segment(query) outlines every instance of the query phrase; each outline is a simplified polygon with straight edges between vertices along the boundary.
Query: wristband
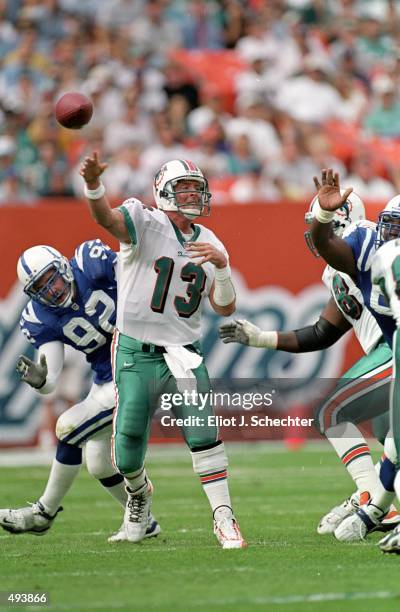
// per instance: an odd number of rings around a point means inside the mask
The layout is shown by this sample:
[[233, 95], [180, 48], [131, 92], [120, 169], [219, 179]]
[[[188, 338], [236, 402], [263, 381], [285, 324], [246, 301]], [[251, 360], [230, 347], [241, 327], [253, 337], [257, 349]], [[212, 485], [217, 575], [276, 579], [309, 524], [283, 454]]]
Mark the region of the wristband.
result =
[[105, 189], [104, 185], [100, 182], [100, 186], [95, 189], [90, 189], [88, 188], [86, 182], [84, 185], [84, 195], [89, 199], [95, 200], [98, 199], [102, 198], [105, 194]]
[[218, 281], [223, 281], [231, 278], [231, 272], [230, 267], [228, 264], [226, 267], [222, 268], [215, 268], [215, 280]]
[[316, 202], [315, 207], [314, 213], [315, 217], [316, 220], [321, 223], [324, 224], [330, 223], [333, 219], [336, 211], [328, 211], [321, 208], [318, 202]]
[[251, 345], [259, 348], [276, 349], [278, 344], [278, 333], [275, 331], [261, 331], [259, 335], [255, 340], [256, 344]]

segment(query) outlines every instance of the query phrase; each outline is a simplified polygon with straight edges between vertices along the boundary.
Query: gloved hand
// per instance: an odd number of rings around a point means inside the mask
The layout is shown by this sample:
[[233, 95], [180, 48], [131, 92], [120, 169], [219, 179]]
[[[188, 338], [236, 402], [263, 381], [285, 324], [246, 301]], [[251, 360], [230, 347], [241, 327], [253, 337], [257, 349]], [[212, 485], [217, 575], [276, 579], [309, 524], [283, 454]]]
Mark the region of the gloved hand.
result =
[[273, 331], [263, 331], [258, 327], [246, 320], [237, 320], [220, 326], [219, 335], [225, 344], [226, 343], [237, 342], [248, 346], [276, 349], [277, 345], [277, 332]]
[[31, 360], [27, 357], [23, 355], [20, 356], [16, 365], [16, 369], [20, 376], [21, 380], [27, 383], [32, 387], [36, 389], [39, 389], [44, 386], [48, 372], [48, 369], [45, 355], [42, 354], [38, 363]]

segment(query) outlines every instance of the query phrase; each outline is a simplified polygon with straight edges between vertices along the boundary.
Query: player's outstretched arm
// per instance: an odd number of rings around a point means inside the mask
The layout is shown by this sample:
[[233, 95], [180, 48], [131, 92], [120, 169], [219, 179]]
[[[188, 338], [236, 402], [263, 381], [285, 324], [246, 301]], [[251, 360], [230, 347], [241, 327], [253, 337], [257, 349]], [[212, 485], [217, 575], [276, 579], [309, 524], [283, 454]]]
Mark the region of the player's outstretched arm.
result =
[[62, 371], [64, 360], [64, 347], [62, 343], [57, 341], [53, 341], [42, 345], [39, 350], [38, 358], [38, 362], [35, 362], [23, 355], [20, 356], [16, 365], [16, 369], [22, 381], [27, 383], [41, 394], [47, 394], [51, 392], [55, 389], [56, 383]]
[[331, 221], [332, 222], [335, 211], [344, 205], [353, 188], [348, 188], [343, 195], [340, 194], [339, 173], [334, 173], [332, 169], [323, 169], [321, 175], [321, 183], [316, 176], [313, 179], [318, 192], [319, 207], [317, 206], [315, 212], [315, 217], [311, 227], [311, 233], [314, 244], [317, 250], [327, 263], [337, 270], [347, 273], [353, 277], [356, 272], [356, 265], [351, 247], [345, 241], [334, 234]]
[[112, 209], [107, 199], [104, 186], [100, 179], [101, 175], [107, 167], [107, 164], [99, 161], [97, 153], [95, 152], [90, 156], [86, 157], [83, 162], [80, 169], [80, 174], [83, 178], [85, 182], [84, 192], [87, 200], [92, 217], [99, 224], [106, 229], [121, 242], [130, 242], [128, 231], [126, 227], [124, 217], [120, 211]]
[[318, 321], [313, 325], [296, 330], [286, 332], [268, 331], [263, 330], [246, 320], [237, 320], [220, 326], [219, 335], [224, 343], [236, 342], [253, 347], [280, 350], [293, 353], [302, 353], [326, 349], [331, 346], [347, 331], [351, 328], [351, 324], [347, 322], [337, 307], [332, 297], [322, 312]]

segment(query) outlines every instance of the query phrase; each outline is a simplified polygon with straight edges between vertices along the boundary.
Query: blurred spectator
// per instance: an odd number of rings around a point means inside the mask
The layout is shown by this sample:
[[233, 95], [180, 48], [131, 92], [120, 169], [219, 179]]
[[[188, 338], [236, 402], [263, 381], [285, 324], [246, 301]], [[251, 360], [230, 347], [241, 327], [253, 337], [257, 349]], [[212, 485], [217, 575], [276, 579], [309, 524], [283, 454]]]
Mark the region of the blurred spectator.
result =
[[373, 84], [373, 88], [376, 98], [376, 102], [371, 110], [364, 119], [363, 126], [369, 133], [385, 137], [400, 137], [400, 105], [394, 83], [389, 77], [383, 75], [375, 80]]
[[190, 109], [197, 108], [199, 100], [198, 88], [188, 70], [188, 69], [178, 62], [170, 61], [164, 68], [165, 81], [163, 88], [169, 101], [174, 95], [179, 95], [186, 99]]
[[143, 151], [141, 158], [141, 161], [144, 172], [146, 172], [148, 176], [154, 177], [155, 172], [166, 162], [171, 159], [188, 158], [190, 159], [191, 153], [176, 139], [176, 135], [168, 124], [161, 124], [158, 128], [157, 136], [158, 140]]
[[219, 12], [217, 3], [201, 0], [189, 0], [183, 5], [184, 14], [182, 17], [181, 29], [183, 40], [183, 46], [188, 49], [219, 49], [223, 47], [222, 21]]
[[221, 123], [224, 126], [231, 117], [224, 109], [223, 96], [216, 86], [211, 84], [205, 84], [201, 90], [201, 100], [202, 104], [189, 112], [187, 119], [189, 129], [192, 134], [197, 135], [209, 126], [214, 120], [218, 119]]
[[141, 145], [130, 143], [130, 145], [122, 147], [112, 158], [109, 162], [107, 171], [104, 176], [103, 181], [110, 198], [121, 199], [125, 199], [133, 194], [139, 198], [146, 196], [149, 184], [152, 184], [151, 177], [144, 173], [140, 161]]
[[261, 166], [255, 166], [253, 169], [248, 171], [235, 180], [229, 190], [230, 200], [235, 203], [244, 204], [253, 202], [272, 201], [279, 201], [282, 197], [281, 192], [268, 177], [262, 174], [261, 170]]
[[143, 147], [148, 145], [152, 139], [152, 128], [151, 123], [147, 115], [139, 110], [137, 101], [131, 101], [126, 104], [122, 117], [109, 122], [105, 125], [104, 132], [104, 149], [106, 153], [115, 153], [121, 148], [130, 144], [141, 143]]
[[141, 52], [148, 53], [152, 53], [162, 57], [171, 49], [181, 47], [182, 43], [183, 35], [176, 21], [170, 18], [165, 10], [166, 6], [165, 0], [148, 0], [143, 9], [143, 13], [136, 19], [132, 21], [129, 27], [129, 34], [134, 45], [139, 48]]
[[353, 159], [350, 169], [350, 173], [346, 179], [346, 187], [353, 187], [353, 189], [363, 200], [388, 200], [396, 194], [396, 190], [392, 183], [385, 179], [377, 175], [374, 169], [373, 158], [371, 154], [367, 152], [362, 152]]
[[221, 124], [215, 119], [211, 124], [200, 133], [198, 137], [198, 148], [189, 154], [194, 161], [200, 166], [205, 174], [210, 178], [226, 176], [229, 172], [230, 165], [227, 145], [224, 132]]

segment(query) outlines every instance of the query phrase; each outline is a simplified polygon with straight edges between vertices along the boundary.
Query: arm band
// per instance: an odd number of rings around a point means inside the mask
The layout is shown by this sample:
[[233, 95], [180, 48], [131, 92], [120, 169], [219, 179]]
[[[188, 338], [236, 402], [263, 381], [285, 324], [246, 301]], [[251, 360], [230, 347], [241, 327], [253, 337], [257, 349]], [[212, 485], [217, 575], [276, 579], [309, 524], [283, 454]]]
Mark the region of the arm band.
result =
[[231, 267], [227, 266], [221, 269], [215, 268], [215, 282], [213, 299], [216, 305], [223, 307], [230, 305], [234, 301], [236, 296], [234, 288], [231, 279], [231, 273], [230, 268]]
[[102, 198], [105, 194], [105, 188], [102, 182], [96, 189], [90, 189], [88, 188], [86, 182], [84, 185], [84, 195], [89, 199], [95, 200], [98, 199]]
[[308, 352], [326, 349], [334, 344], [340, 338], [344, 335], [345, 331], [338, 328], [325, 319], [321, 317], [314, 325], [305, 327], [294, 331], [298, 341], [299, 348], [298, 352]]
[[316, 202], [314, 212], [315, 219], [321, 223], [324, 224], [329, 223], [333, 220], [335, 213], [335, 211], [329, 211], [325, 210], [320, 207], [319, 202]]

